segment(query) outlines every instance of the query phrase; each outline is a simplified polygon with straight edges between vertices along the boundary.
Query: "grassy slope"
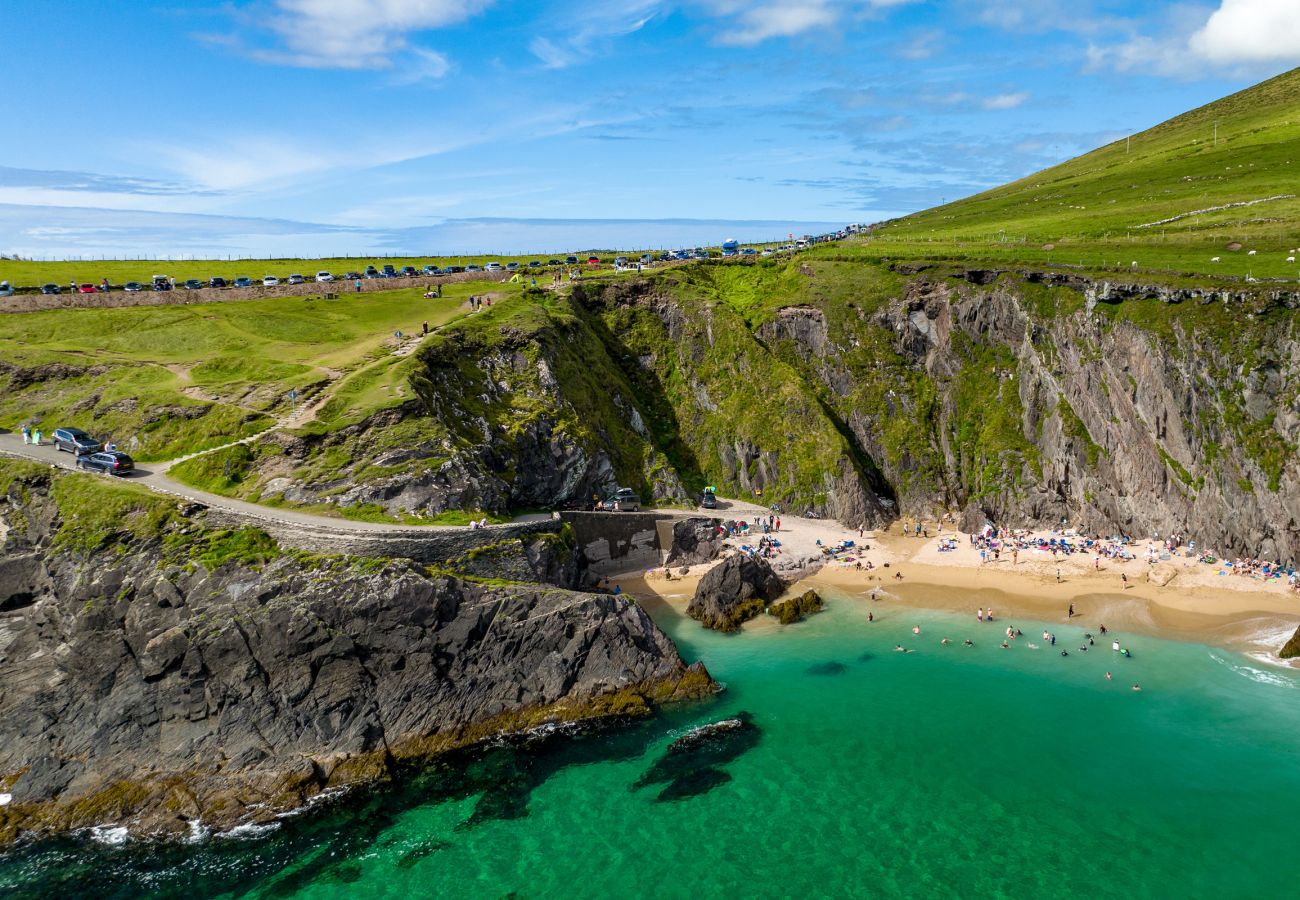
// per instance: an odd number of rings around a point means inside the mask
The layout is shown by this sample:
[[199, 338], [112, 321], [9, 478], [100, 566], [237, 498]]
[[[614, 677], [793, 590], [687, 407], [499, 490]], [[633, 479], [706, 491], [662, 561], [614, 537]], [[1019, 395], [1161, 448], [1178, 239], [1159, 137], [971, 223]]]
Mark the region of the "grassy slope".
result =
[[[1135, 260], [1139, 270], [1297, 279], [1300, 265], [1284, 262], [1290, 251], [1300, 247], [1300, 197], [1182, 218], [1167, 225], [1148, 228], [1135, 227], [1205, 208], [1300, 192], [1300, 75], [1297, 69], [1154, 127], [1057, 166], [981, 194], [901, 219], [881, 229], [864, 250], [864, 256], [964, 258], [1000, 262], [1056, 263], [1128, 269]], [[1233, 240], [1258, 251], [1257, 257], [1224, 249]]]
[[[337, 301], [280, 298], [236, 303], [95, 310], [61, 310], [0, 316], [0, 360], [27, 370], [56, 363], [71, 367], [57, 378], [47, 377], [15, 389], [15, 379], [0, 372], [0, 425], [11, 428], [32, 419], [47, 431], [69, 422], [125, 443], [138, 436], [140, 458], [159, 459], [218, 444], [264, 427], [289, 408], [288, 390], [304, 393], [341, 372], [339, 415], [359, 416], [406, 399], [404, 357], [393, 356], [394, 331], [416, 334], [424, 320], [435, 328], [457, 316], [464, 298], [484, 285], [467, 283], [447, 286], [441, 300], [428, 301], [416, 288], [345, 296]], [[518, 285], [493, 285], [493, 289], [518, 291]]]

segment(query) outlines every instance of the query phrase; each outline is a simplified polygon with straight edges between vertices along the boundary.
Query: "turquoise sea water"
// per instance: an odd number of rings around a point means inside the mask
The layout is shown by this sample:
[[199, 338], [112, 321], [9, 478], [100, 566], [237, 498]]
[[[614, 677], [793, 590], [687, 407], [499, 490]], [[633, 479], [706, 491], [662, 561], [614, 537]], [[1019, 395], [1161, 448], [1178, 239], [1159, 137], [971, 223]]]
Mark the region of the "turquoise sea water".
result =
[[[1121, 660], [1104, 641], [1081, 653], [1083, 627], [1054, 624], [1058, 647], [1042, 646], [1043, 623], [1017, 621], [1025, 634], [1009, 651], [998, 648], [1007, 621], [982, 626], [970, 619], [873, 604], [879, 621], [866, 622], [866, 602], [830, 595], [830, 609], [800, 625], [751, 627], [739, 636], [718, 636], [664, 607], [654, 613], [689, 659], [703, 659], [728, 691], [710, 703], [693, 705], [617, 732], [501, 749], [436, 770], [397, 788], [290, 819], [275, 833], [252, 840], [217, 839], [186, 847], [102, 846], [84, 838], [43, 845], [0, 859], [0, 896], [587, 897], [808, 897], [812, 896], [1219, 897], [1295, 896], [1300, 770], [1300, 679], [1220, 649], [1124, 635], [1134, 658]], [[671, 788], [684, 799], [660, 800], [665, 783], [635, 788], [676, 736], [742, 711], [750, 712], [758, 741], [743, 740]], [[899, 642], [917, 652], [893, 652]]]

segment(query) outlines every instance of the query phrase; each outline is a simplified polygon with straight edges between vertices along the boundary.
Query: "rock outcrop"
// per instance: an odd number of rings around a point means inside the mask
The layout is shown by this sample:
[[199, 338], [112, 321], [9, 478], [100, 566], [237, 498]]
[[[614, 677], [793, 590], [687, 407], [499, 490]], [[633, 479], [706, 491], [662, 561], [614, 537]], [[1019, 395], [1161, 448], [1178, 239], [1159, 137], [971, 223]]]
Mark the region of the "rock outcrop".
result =
[[[330, 789], [378, 781], [445, 751], [550, 723], [642, 715], [662, 701], [702, 696], [714, 687], [701, 665], [686, 667], [670, 641], [632, 600], [535, 584], [480, 583], [408, 562], [287, 553], [259, 531], [213, 530], [154, 495], [74, 476], [24, 472], [0, 479], [0, 568], [5, 574], [0, 626], [0, 790], [12, 798], [0, 811], [0, 845], [19, 836], [114, 822], [142, 833], [183, 833], [194, 820], [216, 828], [266, 820]], [[509, 555], [508, 565], [570, 577], [572, 571], [554, 559], [563, 549], [548, 535], [547, 546]]]
[[1300, 627], [1290, 639], [1279, 651], [1279, 657], [1283, 659], [1288, 659], [1300, 657]]
[[824, 602], [816, 591], [810, 589], [799, 596], [772, 603], [766, 611], [784, 625], [795, 623], [824, 608]]
[[709, 562], [716, 558], [722, 545], [722, 535], [719, 529], [719, 520], [710, 518], [694, 517], [672, 523], [671, 542], [666, 555], [665, 566], [690, 566]]
[[710, 570], [701, 578], [694, 595], [687, 608], [687, 615], [701, 622], [705, 627], [724, 632], [738, 631], [743, 623], [761, 614], [769, 601], [776, 599], [784, 591], [784, 585], [766, 561], [742, 555], [730, 556]]

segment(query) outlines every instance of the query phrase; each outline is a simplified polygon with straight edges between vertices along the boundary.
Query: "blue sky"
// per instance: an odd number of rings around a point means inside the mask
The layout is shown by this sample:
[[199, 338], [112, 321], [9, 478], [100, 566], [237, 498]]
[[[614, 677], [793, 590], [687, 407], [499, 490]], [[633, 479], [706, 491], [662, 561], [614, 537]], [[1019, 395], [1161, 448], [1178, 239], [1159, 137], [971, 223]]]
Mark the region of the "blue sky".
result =
[[0, 144], [0, 253], [31, 255], [326, 255], [339, 252], [540, 251], [607, 244], [605, 233], [649, 246], [702, 241], [713, 230], [756, 240], [810, 223], [868, 221], [913, 211], [1026, 174], [1300, 64], [1300, 0], [1147, 0], [553, 0], [242, 0], [180, 3], [5, 0], [0, 106], [9, 138]]

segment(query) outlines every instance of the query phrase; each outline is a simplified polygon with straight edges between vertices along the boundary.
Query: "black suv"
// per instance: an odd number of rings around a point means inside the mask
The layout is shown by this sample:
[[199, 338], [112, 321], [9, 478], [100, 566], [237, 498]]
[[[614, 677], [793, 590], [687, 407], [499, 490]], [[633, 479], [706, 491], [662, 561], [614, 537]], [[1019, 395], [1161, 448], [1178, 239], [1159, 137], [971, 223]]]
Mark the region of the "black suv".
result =
[[228, 286], [226, 280], [222, 277], [211, 277], [208, 283], [210, 288], [225, 288]]
[[706, 491], [701, 495], [700, 507], [706, 509], [717, 509], [717, 496], [711, 491]]
[[53, 443], [56, 450], [71, 452], [78, 456], [102, 451], [102, 444], [80, 429], [74, 428], [59, 428], [53, 432]]
[[106, 474], [124, 476], [134, 470], [134, 463], [130, 455], [117, 451], [107, 451], [91, 453], [77, 457], [76, 464], [78, 468], [99, 471]]

